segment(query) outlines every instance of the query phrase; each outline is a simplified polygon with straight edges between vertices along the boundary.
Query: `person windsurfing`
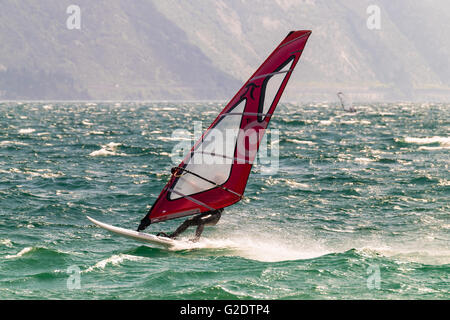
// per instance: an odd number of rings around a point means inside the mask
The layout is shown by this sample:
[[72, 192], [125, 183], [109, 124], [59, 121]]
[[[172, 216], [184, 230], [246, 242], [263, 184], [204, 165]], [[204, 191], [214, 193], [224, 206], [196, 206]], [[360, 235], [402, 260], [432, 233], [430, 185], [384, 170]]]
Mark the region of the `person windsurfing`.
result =
[[346, 101], [345, 96], [342, 92], [338, 92], [337, 95], [340, 100], [341, 105], [344, 111], [349, 112], [356, 112], [356, 110], [350, 103], [350, 107], [347, 108], [346, 106], [345, 99]]
[[[288, 34], [251, 77], [227, 104], [177, 167], [171, 169], [172, 174], [156, 200], [146, 215], [141, 221], [137, 230], [142, 231], [151, 224], [192, 215], [197, 215], [189, 218], [167, 237], [174, 238], [191, 226], [197, 226], [195, 238], [198, 240], [203, 231], [205, 225], [215, 225], [219, 220], [224, 208], [234, 204], [242, 200], [245, 188], [261, 141], [266, 129], [290, 77], [302, 53], [308, 39], [311, 34], [310, 30], [290, 31]], [[224, 137], [225, 133], [227, 137], [225, 143], [220, 142], [220, 137]], [[198, 163], [206, 155], [208, 161]], [[228, 139], [230, 133], [232, 139]]]
[[221, 213], [223, 212], [223, 207], [222, 209], [214, 210], [202, 213], [198, 215], [189, 218], [185, 221], [171, 234], [167, 234], [163, 232], [159, 232], [156, 236], [162, 236], [171, 238], [175, 238], [182, 233], [192, 226], [197, 226], [195, 233], [195, 237], [191, 241], [197, 242], [200, 238], [205, 226], [213, 226], [217, 224], [221, 217]]

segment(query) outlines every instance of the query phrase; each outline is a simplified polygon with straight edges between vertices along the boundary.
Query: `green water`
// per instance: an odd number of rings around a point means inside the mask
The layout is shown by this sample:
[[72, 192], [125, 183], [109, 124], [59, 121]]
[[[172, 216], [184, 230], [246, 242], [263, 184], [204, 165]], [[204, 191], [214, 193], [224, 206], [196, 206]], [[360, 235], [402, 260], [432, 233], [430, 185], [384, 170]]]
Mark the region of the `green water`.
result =
[[[152, 248], [108, 233], [91, 224], [86, 215], [114, 225], [135, 229], [169, 177], [175, 146], [181, 141], [171, 134], [178, 128], [194, 132], [193, 121], [201, 121], [206, 128], [224, 105], [219, 103], [124, 103], [120, 104], [54, 103], [2, 103], [0, 109], [0, 299], [355, 299], [450, 299], [450, 176], [449, 172], [450, 130], [450, 104], [357, 104], [358, 114], [345, 113], [334, 104], [280, 104], [269, 128], [278, 130], [279, 168], [257, 163], [248, 182], [245, 200], [226, 209], [217, 227], [207, 227], [199, 244], [171, 250]], [[147, 232], [171, 231], [181, 223], [183, 219], [152, 225]]]

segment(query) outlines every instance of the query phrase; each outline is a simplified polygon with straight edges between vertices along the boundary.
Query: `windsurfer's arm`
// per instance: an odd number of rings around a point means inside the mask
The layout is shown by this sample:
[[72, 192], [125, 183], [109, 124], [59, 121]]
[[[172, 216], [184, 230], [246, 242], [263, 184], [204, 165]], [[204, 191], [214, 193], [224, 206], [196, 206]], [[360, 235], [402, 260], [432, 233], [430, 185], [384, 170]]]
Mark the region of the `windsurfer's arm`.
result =
[[141, 220], [141, 221], [138, 227], [137, 231], [139, 232], [144, 230], [151, 224], [151, 220], [149, 218], [145, 217]]

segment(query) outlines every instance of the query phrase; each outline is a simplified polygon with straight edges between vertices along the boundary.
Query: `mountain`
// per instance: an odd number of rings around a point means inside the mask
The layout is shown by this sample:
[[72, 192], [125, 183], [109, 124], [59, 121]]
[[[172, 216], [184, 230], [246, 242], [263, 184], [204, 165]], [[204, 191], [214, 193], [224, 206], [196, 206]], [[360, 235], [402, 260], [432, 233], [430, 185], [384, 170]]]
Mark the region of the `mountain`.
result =
[[[67, 18], [66, 9], [73, 1], [39, 0], [41, 1], [4, 1], [0, 15], [0, 83], [1, 99], [96, 99], [100, 100], [133, 99], [203, 99], [225, 98], [228, 93], [239, 86], [239, 81], [226, 73], [218, 70], [200, 48], [189, 42], [184, 31], [161, 14], [150, 1], [79, 1], [81, 28], [70, 30], [66, 25]], [[53, 91], [47, 88], [54, 87]]]
[[[355, 100], [448, 100], [450, 96], [450, 9], [450, 2], [442, 0], [348, 0], [344, 1], [306, 0], [248, 1], [244, 0], [216, 1], [198, 0], [194, 2], [170, 0], [117, 0], [77, 1], [80, 11], [80, 29], [67, 29], [66, 22], [70, 15], [65, 11], [74, 1], [58, 0], [23, 1], [3, 0], [0, 21], [0, 99], [64, 100], [68, 99], [125, 100], [229, 99], [290, 30], [309, 29], [313, 32], [283, 97], [284, 101], [335, 100], [336, 91], [344, 91]], [[370, 4], [380, 7], [380, 29], [370, 30], [366, 25], [371, 13], [367, 11]]]

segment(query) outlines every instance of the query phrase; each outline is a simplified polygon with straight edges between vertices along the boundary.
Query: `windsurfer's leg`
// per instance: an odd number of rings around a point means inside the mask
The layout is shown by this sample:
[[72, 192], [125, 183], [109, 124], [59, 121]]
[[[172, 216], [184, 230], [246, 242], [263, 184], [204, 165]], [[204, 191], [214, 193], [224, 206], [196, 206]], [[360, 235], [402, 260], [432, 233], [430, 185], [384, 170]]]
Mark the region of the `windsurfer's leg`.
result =
[[199, 241], [199, 240], [204, 229], [204, 224], [199, 224], [197, 227], [195, 234], [195, 236], [193, 240], [191, 241], [195, 242]]
[[202, 215], [195, 216], [186, 220], [183, 224], [178, 227], [173, 233], [169, 235], [170, 238], [174, 238], [184, 232], [188, 228], [192, 226], [197, 226], [194, 241], [198, 241], [204, 229], [204, 225], [215, 225], [220, 219], [222, 210], [218, 210], [213, 213]]
[[170, 238], [174, 238], [176, 237], [180, 234], [184, 232], [190, 225], [189, 221], [187, 220], [177, 228], [174, 232], [169, 235]]
[[218, 210], [208, 215], [201, 217], [200, 217], [199, 221], [193, 241], [196, 242], [200, 239], [202, 233], [205, 225], [212, 226], [216, 225], [220, 219], [222, 210]]
[[195, 218], [196, 217], [188, 219], [181, 224], [173, 233], [169, 235], [170, 238], [174, 238], [176, 237], [185, 231], [186, 231], [186, 229], [190, 227], [198, 224]]

